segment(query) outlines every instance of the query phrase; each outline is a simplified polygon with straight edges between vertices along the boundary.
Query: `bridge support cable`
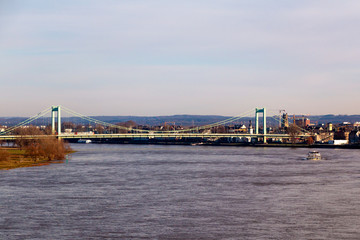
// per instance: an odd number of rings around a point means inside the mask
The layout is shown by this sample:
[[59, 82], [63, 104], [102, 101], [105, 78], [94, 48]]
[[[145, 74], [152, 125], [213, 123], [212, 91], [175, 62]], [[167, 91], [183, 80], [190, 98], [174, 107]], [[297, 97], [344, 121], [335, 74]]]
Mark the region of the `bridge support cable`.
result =
[[0, 133], [0, 135], [4, 135], [18, 128], [26, 125], [29, 124], [34, 121], [43, 116], [51, 111], [51, 108], [47, 108], [36, 115], [25, 120], [21, 122], [16, 125], [9, 128], [4, 131], [5, 132]]
[[228, 119], [223, 120], [215, 123], [202, 126], [193, 128], [180, 130], [168, 131], [156, 131], [156, 133], [174, 133], [187, 132], [197, 130], [201, 130], [208, 129], [210, 128], [228, 124], [229, 123], [236, 121], [242, 118], [250, 116], [253, 110], [250, 110], [244, 113], [245, 114], [235, 116]]
[[[311, 134], [311, 132], [303, 128], [298, 126], [299, 125], [295, 125], [295, 127], [301, 131], [301, 132]], [[279, 116], [274, 115], [277, 117], [272, 116], [268, 116], [271, 118], [275, 120], [275, 121], [279, 121]]]
[[242, 118], [250, 116], [253, 110], [250, 110], [240, 115], [235, 116], [221, 121], [206, 125], [192, 128], [188, 129], [177, 130], [167, 131], [155, 131], [139, 129], [134, 129], [116, 125], [92, 118], [76, 112], [68, 108], [58, 105], [60, 106], [53, 106], [44, 110], [36, 115], [27, 119], [12, 127], [11, 127], [1, 134], [6, 134], [17, 128], [21, 127], [34, 121], [48, 113], [51, 112], [51, 120], [52, 130], [54, 134], [55, 128], [55, 112], [57, 112], [58, 129], [58, 133], [61, 133], [61, 120], [60, 109], [72, 115], [80, 118], [84, 120], [105, 126], [118, 129], [142, 133], [173, 133], [188, 132], [198, 130], [203, 130], [212, 128], [227, 124], [238, 120]]
[[150, 132], [150, 130], [137, 129], [133, 129], [109, 123], [99, 120], [92, 118], [76, 112], [68, 108], [64, 107], [62, 107], [63, 111], [67, 112], [68, 113], [78, 117], [84, 120], [98, 124], [106, 126], [120, 129], [129, 131], [142, 132]]
[[180, 130], [166, 131], [156, 131], [137, 129], [132, 129], [125, 127], [116, 125], [92, 118], [76, 112], [68, 108], [64, 107], [62, 107], [63, 111], [67, 112], [68, 113], [81, 118], [88, 121], [98, 124], [110, 127], [121, 129], [123, 130], [147, 133], [151, 132], [158, 133], [170, 133], [187, 132], [196, 130], [200, 130], [207, 129], [218, 126], [227, 124], [233, 122], [249, 115], [253, 110], [250, 110], [241, 115], [236, 116], [211, 124], [198, 127], [194, 128]]

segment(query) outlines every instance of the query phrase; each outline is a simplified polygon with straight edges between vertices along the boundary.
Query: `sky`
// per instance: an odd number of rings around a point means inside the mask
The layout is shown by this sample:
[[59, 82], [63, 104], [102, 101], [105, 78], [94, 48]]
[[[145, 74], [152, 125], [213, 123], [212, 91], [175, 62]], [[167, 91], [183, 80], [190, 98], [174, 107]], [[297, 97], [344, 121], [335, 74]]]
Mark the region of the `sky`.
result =
[[186, 0], [179, 1], [158, 0], [0, 0], [0, 116], [31, 116], [52, 105], [61, 105], [87, 115], [125, 115], [148, 116], [182, 114], [209, 114], [234, 116], [260, 106], [275, 111], [283, 109], [292, 114], [360, 114], [358, 106], [360, 85], [360, 0], [304, 0], [300, 1], [274, 0]]

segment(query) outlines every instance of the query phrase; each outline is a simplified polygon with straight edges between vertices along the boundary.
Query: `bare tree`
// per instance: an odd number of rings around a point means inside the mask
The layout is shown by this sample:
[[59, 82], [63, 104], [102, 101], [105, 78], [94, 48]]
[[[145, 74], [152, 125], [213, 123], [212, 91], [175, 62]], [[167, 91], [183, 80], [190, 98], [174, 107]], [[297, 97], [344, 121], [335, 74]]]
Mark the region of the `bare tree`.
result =
[[313, 137], [308, 137], [306, 140], [308, 145], [313, 145], [314, 144], [314, 140]]
[[65, 159], [67, 153], [71, 150], [70, 146], [63, 141], [59, 140], [54, 137], [52, 138], [44, 139], [40, 139], [25, 147], [26, 155], [30, 157], [35, 161], [38, 159], [56, 160], [61, 160]]
[[21, 135], [15, 141], [15, 145], [16, 145], [21, 149], [29, 145], [37, 141], [35, 139], [31, 139], [26, 136], [33, 135], [33, 136], [40, 135], [44, 135], [44, 132], [39, 129], [38, 127], [30, 125], [31, 126], [26, 127], [18, 128], [14, 130], [14, 135]]
[[293, 144], [296, 143], [297, 138], [300, 132], [300, 128], [297, 125], [293, 124], [291, 125], [287, 128], [287, 132], [290, 136], [290, 140]]
[[95, 128], [98, 134], [103, 134], [104, 133], [104, 129], [105, 129], [102, 125], [98, 124], [96, 124]]
[[226, 129], [225, 126], [221, 125], [219, 126], [215, 127], [211, 130], [215, 133], [226, 133]]

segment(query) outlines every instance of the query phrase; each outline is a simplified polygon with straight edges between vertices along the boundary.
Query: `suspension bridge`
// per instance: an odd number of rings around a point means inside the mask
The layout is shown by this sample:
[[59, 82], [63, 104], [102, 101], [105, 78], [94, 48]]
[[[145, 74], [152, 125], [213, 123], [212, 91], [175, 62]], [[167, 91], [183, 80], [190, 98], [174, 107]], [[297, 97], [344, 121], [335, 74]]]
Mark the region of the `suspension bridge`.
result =
[[[55, 136], [59, 139], [63, 139], [73, 142], [82, 139], [88, 139], [97, 142], [103, 142], [121, 140], [136, 140], [140, 141], [159, 140], [200, 141], [198, 140], [215, 141], [219, 139], [229, 139], [232, 141], [240, 139], [244, 139], [248, 142], [256, 142], [267, 143], [268, 139], [282, 140], [291, 138], [290, 134], [282, 133], [267, 133], [267, 113], [266, 108], [257, 108], [255, 110], [250, 110], [244, 113], [218, 122], [202, 126], [192, 127], [184, 129], [162, 130], [153, 130], [122, 126], [102, 121], [76, 112], [63, 106], [58, 105], [49, 107], [36, 115], [25, 120], [13, 126], [9, 127], [0, 133], [0, 140], [5, 140], [12, 141], [21, 138], [45, 138], [51, 136]], [[117, 129], [123, 133], [65, 132], [63, 131], [62, 118], [63, 112], [70, 115], [86, 121], [90, 123], [112, 129]], [[24, 128], [44, 117], [50, 113], [51, 127], [51, 135], [29, 135], [23, 136], [13, 133], [20, 128]], [[255, 129], [250, 129], [246, 132], [217, 133], [213, 133], [211, 129], [238, 121], [243, 118], [248, 117], [255, 112]], [[310, 137], [309, 133], [304, 130], [299, 128], [301, 130], [297, 137]], [[270, 116], [273, 120], [282, 122], [280, 117]], [[259, 115], [263, 115], [261, 121], [259, 121]], [[262, 122], [262, 128], [259, 127]]]

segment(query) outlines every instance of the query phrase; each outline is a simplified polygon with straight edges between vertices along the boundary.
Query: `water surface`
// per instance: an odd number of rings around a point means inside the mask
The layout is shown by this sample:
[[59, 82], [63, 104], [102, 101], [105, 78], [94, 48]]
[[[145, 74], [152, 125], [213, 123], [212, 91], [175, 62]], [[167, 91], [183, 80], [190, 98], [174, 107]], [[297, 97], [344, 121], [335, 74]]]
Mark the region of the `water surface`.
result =
[[125, 145], [73, 144], [73, 148], [78, 151], [66, 162], [44, 166], [0, 171], [0, 239], [360, 239], [360, 163], [359, 150], [319, 149], [326, 161], [302, 161], [307, 154], [308, 149], [193, 146]]

